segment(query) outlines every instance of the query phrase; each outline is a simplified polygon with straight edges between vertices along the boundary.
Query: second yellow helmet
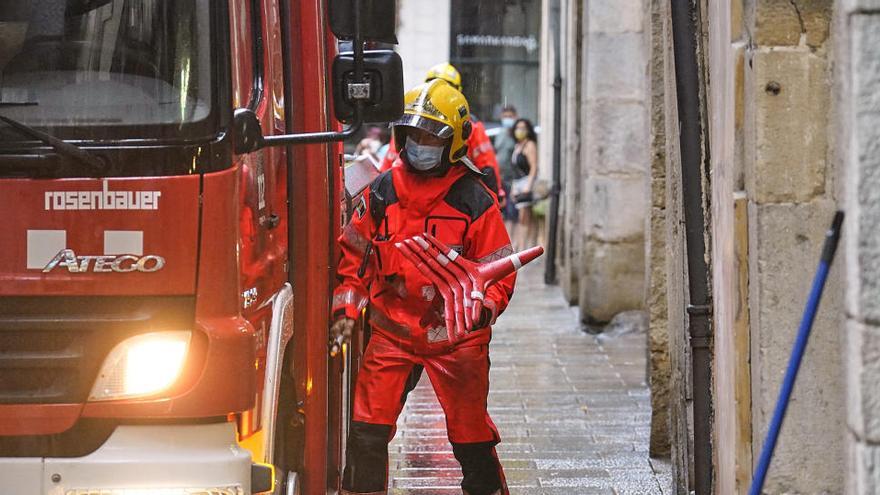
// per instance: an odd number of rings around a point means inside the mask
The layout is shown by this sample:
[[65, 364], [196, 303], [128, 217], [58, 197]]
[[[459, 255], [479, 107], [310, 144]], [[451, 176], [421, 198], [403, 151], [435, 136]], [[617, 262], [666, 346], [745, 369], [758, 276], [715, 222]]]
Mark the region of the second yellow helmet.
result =
[[460, 92], [462, 91], [462, 81], [460, 72], [450, 63], [446, 62], [433, 66], [428, 72], [426, 76], [425, 82], [429, 82], [433, 80], [438, 79], [445, 81], [451, 85]]

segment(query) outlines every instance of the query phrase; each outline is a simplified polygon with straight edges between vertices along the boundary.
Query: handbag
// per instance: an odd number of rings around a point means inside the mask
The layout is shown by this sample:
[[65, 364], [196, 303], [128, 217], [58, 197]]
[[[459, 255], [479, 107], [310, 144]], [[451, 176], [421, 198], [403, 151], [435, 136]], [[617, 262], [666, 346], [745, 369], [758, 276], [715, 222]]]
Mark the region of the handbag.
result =
[[514, 203], [518, 204], [523, 203], [530, 203], [534, 200], [534, 196], [531, 190], [527, 192], [519, 193], [514, 196]]
[[544, 179], [536, 179], [530, 190], [526, 192], [518, 192], [514, 194], [513, 199], [515, 204], [530, 203], [545, 199], [549, 196], [550, 190], [548, 181]]

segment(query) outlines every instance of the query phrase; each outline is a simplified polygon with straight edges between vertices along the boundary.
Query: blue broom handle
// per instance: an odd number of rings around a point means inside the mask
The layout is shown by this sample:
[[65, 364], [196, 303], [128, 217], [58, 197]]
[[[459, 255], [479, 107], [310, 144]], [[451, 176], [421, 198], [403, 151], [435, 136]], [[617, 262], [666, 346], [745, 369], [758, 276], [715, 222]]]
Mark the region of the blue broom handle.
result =
[[803, 356], [805, 352], [831, 264], [833, 260], [839, 240], [843, 217], [843, 212], [839, 211], [835, 215], [831, 229], [827, 232], [821, 259], [816, 273], [783, 381], [769, 428], [755, 472], [750, 489], [750, 495], [760, 495], [762, 491], [766, 477], [784, 419]]

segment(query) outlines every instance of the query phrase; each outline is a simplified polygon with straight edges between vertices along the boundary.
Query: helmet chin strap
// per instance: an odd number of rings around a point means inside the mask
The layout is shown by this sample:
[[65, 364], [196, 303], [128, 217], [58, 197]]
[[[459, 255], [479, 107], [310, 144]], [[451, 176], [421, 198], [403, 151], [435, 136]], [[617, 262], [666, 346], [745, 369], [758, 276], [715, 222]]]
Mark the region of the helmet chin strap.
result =
[[470, 160], [468, 156], [463, 156], [459, 161], [463, 163], [469, 170], [481, 176], [485, 174]]

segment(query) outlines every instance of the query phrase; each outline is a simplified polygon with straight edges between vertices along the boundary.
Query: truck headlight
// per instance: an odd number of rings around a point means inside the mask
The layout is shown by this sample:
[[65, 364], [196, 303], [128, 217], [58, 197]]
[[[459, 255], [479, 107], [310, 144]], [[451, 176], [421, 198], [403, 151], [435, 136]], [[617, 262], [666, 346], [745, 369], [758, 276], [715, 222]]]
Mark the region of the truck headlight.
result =
[[106, 358], [90, 394], [89, 401], [122, 399], [153, 395], [170, 387], [177, 380], [185, 363], [191, 335], [190, 331], [167, 331], [142, 334], [127, 339], [117, 345]]

